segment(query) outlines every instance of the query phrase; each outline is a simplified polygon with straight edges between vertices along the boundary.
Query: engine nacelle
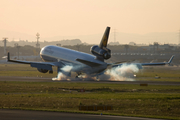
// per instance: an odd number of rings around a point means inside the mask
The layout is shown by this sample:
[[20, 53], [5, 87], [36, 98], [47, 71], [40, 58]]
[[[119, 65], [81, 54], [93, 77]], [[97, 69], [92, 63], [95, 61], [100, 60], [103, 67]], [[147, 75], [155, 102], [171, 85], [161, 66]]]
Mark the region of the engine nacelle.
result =
[[104, 47], [102, 50], [99, 46], [95, 45], [96, 46], [92, 46], [90, 51], [91, 51], [92, 54], [98, 57], [101, 57], [107, 60], [108, 59], [111, 57], [111, 50], [109, 50], [109, 49]]
[[37, 69], [38, 71], [42, 73], [47, 73], [48, 71], [49, 70], [38, 68]]

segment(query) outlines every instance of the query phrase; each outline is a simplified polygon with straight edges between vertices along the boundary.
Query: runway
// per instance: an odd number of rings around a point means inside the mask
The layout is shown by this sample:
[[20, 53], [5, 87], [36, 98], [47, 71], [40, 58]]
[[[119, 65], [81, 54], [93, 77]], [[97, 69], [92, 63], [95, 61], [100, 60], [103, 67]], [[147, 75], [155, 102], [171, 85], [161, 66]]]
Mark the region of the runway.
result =
[[168, 82], [164, 81], [166, 82], [162, 81], [114, 81], [102, 80], [98, 81], [92, 80], [83, 80], [85, 81], [79, 80], [75, 80], [71, 81], [65, 80], [53, 81], [52, 78], [48, 78], [34, 77], [8, 77], [0, 76], [0, 81], [14, 81], [29, 82], [73, 82], [88, 83], [105, 83], [120, 84], [141, 84], [156, 85], [180, 85], [180, 82]]
[[0, 109], [0, 119], [3, 120], [163, 120], [161, 119], [146, 118], [132, 117], [119, 116], [101, 115], [83, 114], [67, 113], [57, 112], [53, 112], [35, 111], [18, 110], [14, 110]]

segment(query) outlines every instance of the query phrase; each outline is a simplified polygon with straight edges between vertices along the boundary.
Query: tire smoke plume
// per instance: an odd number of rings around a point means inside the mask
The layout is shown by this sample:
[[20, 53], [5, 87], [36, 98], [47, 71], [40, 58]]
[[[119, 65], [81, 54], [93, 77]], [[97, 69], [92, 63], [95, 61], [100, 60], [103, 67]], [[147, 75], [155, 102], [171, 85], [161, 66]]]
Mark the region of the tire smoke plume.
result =
[[66, 67], [65, 65], [62, 69], [61, 67], [61, 71], [62, 71], [64, 72], [59, 72], [57, 76], [57, 78], [52, 78], [52, 80], [70, 80], [67, 75], [69, 72], [70, 74], [70, 72], [73, 67], [73, 66], [66, 65]]
[[113, 68], [112, 68], [106, 71], [105, 74], [100, 77], [100, 79], [104, 79], [114, 81], [134, 81], [134, 73], [140, 72], [139, 71], [139, 69], [137, 65], [135, 64], [121, 64], [123, 65]]
[[[99, 76], [99, 80], [103, 80], [120, 81], [134, 81], [134, 74], [138, 72], [139, 72], [139, 67], [135, 64], [131, 63], [133, 64], [123, 64], [120, 66], [109, 69], [102, 75]], [[68, 66], [64, 66], [58, 74], [57, 78], [52, 78], [52, 80], [80, 80], [80, 77], [79, 79], [73, 78], [71, 78], [67, 75], [70, 74], [71, 70], [74, 69], [73, 66], [66, 65]], [[91, 79], [89, 75], [89, 80], [90, 79], [93, 80], [97, 80], [93, 77], [91, 77]], [[83, 78], [86, 80], [88, 79], [88, 77]]]

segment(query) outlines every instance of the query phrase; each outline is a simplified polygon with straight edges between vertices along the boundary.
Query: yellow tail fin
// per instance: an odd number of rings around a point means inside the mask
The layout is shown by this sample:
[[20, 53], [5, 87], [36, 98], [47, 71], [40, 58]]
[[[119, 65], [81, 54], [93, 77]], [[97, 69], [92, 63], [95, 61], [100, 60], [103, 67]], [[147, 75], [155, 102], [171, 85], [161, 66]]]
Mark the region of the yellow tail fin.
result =
[[107, 47], [108, 40], [110, 29], [110, 27], [107, 27], [105, 31], [101, 41], [99, 47], [103, 49], [103, 47]]

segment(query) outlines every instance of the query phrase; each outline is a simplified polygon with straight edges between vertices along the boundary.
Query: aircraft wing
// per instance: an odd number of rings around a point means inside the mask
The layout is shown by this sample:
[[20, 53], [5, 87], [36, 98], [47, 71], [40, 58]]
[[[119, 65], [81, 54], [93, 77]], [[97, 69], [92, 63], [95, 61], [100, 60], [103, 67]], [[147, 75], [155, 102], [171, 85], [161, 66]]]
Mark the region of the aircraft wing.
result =
[[101, 64], [89, 61], [81, 59], [76, 59], [76, 61], [80, 62], [89, 66], [96, 67], [101, 65]]
[[130, 61], [123, 61], [110, 64], [108, 64], [108, 67], [116, 66], [121, 65], [124, 63], [130, 63], [136, 60], [132, 60]]
[[8, 52], [7, 60], [8, 62], [12, 62], [26, 64], [30, 64], [32, 68], [33, 67], [43, 69], [44, 69], [52, 71], [52, 66], [54, 66], [61, 67], [65, 65], [64, 63], [60, 62], [41, 62], [27, 61], [15, 60], [11, 60], [10, 57], [10, 53]]
[[[174, 54], [169, 60], [168, 62], [164, 62], [154, 63], [132, 63], [133, 64], [137, 65], [140, 69], [141, 67], [142, 66], [154, 66], [163, 65], [170, 64], [172, 61], [174, 57]], [[108, 64], [108, 66], [115, 67], [120, 66], [124, 63], [119, 63], [121, 64]], [[131, 64], [131, 63], [127, 63], [127, 64]]]
[[164, 62], [156, 63], [139, 63], [143, 66], [150, 66], [163, 65], [170, 64], [172, 61], [174, 57], [174, 54], [169, 60], [168, 62]]

